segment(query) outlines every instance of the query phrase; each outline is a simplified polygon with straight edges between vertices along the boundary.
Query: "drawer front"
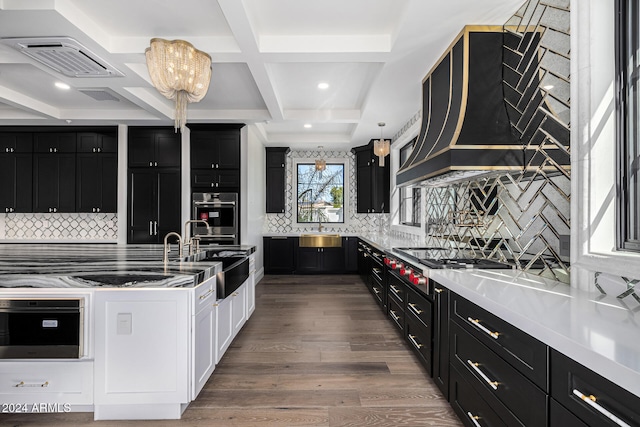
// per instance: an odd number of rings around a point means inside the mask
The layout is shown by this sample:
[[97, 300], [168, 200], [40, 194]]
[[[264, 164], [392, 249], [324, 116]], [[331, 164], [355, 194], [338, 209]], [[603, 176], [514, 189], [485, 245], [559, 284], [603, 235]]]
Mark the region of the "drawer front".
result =
[[556, 401], [555, 399], [551, 398], [550, 403], [549, 427], [588, 427], [588, 425], [583, 422], [575, 415], [569, 411]]
[[469, 427], [507, 427], [499, 416], [493, 411], [488, 403], [483, 400], [456, 369], [451, 369], [450, 378], [450, 403], [454, 410], [465, 425]]
[[216, 297], [216, 278], [212, 277], [195, 288], [195, 309], [194, 314], [198, 313], [201, 309], [208, 305], [210, 306], [215, 303]]
[[414, 351], [416, 352], [422, 363], [430, 375], [432, 375], [432, 360], [431, 329], [426, 327], [419, 321], [409, 314], [405, 314], [405, 338]]
[[494, 351], [546, 392], [549, 390], [548, 381], [548, 346], [478, 306], [452, 293], [451, 317], [475, 337]]
[[[640, 398], [632, 394], [592, 371], [553, 349], [551, 356], [551, 396], [589, 426], [640, 426]], [[622, 422], [613, 422], [612, 417]]]
[[389, 298], [388, 302], [389, 312], [388, 314], [390, 319], [392, 320], [401, 331], [404, 331], [404, 318], [405, 314], [400, 305], [393, 299]]
[[81, 405], [93, 404], [93, 362], [37, 362], [33, 363], [27, 362], [3, 362], [0, 366], [0, 403], [65, 403]]
[[389, 285], [388, 294], [397, 301], [399, 305], [404, 306], [406, 289], [405, 291], [405, 284], [397, 277], [395, 273], [391, 272], [388, 281]]
[[416, 317], [426, 327], [432, 328], [433, 323], [432, 316], [432, 303], [428, 300], [410, 289], [406, 291], [406, 299], [407, 301], [406, 312]]
[[383, 305], [383, 299], [384, 291], [382, 283], [379, 281], [375, 275], [372, 275], [370, 279], [370, 283], [371, 291], [379, 305]]
[[461, 373], [467, 372], [466, 377], [474, 388], [490, 403], [492, 398], [497, 399], [523, 424], [529, 427], [545, 427], [547, 422], [547, 395], [517, 370], [495, 353], [455, 323], [451, 323], [451, 348], [452, 364], [458, 368]]

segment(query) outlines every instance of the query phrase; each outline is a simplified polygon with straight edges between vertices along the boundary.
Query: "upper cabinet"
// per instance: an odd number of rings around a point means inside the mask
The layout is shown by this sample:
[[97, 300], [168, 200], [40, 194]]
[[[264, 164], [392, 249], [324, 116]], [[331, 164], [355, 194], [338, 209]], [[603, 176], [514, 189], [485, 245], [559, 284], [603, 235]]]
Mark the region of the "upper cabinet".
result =
[[75, 170], [76, 164], [76, 132], [43, 132], [34, 134], [33, 175], [33, 212], [75, 212], [76, 182]]
[[33, 136], [31, 132], [26, 133], [0, 133], [0, 183], [0, 212], [10, 213], [17, 212], [32, 212], [32, 150], [33, 146], [32, 139]]
[[373, 151], [373, 138], [367, 145], [353, 148], [352, 151], [355, 155], [356, 159], [356, 175], [357, 213], [389, 213], [390, 176], [389, 157], [385, 158], [385, 165], [380, 167], [378, 158]]
[[76, 185], [76, 212], [117, 212], [117, 134], [115, 130], [108, 132], [82, 132], [77, 134], [77, 147], [76, 164], [77, 168]]
[[181, 133], [175, 133], [173, 128], [160, 128], [130, 127], [128, 138], [129, 167], [172, 167], [179, 168], [181, 164]]
[[191, 183], [193, 189], [221, 191], [239, 192], [240, 188], [240, 130], [243, 125], [190, 125], [190, 151]]
[[285, 208], [286, 169], [286, 154], [290, 151], [288, 147], [266, 147], [266, 213], [285, 213]]

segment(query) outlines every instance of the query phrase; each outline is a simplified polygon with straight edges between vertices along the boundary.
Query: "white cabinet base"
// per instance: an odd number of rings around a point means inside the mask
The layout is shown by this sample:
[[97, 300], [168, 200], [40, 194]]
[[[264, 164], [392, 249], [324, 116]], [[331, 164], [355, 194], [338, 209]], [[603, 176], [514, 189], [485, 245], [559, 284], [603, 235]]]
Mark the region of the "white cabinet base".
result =
[[182, 412], [186, 409], [187, 405], [175, 404], [122, 404], [120, 405], [95, 405], [94, 410], [94, 420], [150, 420], [173, 419], [180, 419]]

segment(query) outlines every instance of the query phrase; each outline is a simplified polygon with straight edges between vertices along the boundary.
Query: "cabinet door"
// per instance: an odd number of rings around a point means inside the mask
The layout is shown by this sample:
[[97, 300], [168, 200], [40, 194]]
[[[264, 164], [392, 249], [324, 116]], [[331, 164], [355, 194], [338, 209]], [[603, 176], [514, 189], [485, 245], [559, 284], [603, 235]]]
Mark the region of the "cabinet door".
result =
[[35, 212], [75, 212], [75, 153], [57, 153], [38, 153], [34, 154], [34, 189], [33, 208]]
[[155, 136], [151, 130], [132, 129], [129, 131], [128, 142], [128, 163], [129, 167], [153, 167], [156, 160], [155, 157]]
[[380, 167], [378, 159], [376, 158], [372, 160], [371, 167], [372, 184], [371, 193], [371, 208], [373, 212], [382, 213], [389, 213], [390, 176], [389, 159], [385, 159], [385, 167]]
[[159, 240], [156, 233], [157, 211], [157, 174], [155, 170], [147, 169], [130, 170], [129, 177], [128, 214], [128, 243], [154, 243]]
[[108, 212], [113, 213], [117, 212], [117, 189], [118, 177], [117, 153], [102, 153], [99, 158], [101, 161], [100, 173], [101, 171], [101, 204], [100, 206], [101, 212]]
[[285, 213], [285, 198], [286, 176], [284, 165], [282, 162], [283, 166], [271, 167], [267, 167], [266, 174], [266, 213]]
[[232, 311], [233, 333], [234, 338], [245, 323], [247, 319], [247, 280], [245, 283], [232, 293], [231, 297], [232, 303]]
[[371, 178], [371, 169], [367, 166], [357, 166], [357, 189], [356, 193], [357, 201], [357, 213], [370, 213], [372, 208], [371, 191], [371, 187], [372, 183]]
[[240, 135], [239, 131], [226, 131], [224, 132], [219, 132], [215, 139], [218, 152], [218, 160], [217, 164], [219, 169], [240, 169]]
[[32, 153], [12, 153], [6, 154], [0, 151], [0, 182], [3, 182], [0, 186], [0, 212], [32, 212]]
[[321, 259], [320, 248], [310, 247], [299, 247], [297, 253], [297, 258], [296, 273], [319, 273], [322, 269]]
[[181, 211], [180, 207], [181, 195], [180, 171], [163, 171], [158, 173], [157, 201], [158, 241], [161, 242], [167, 233], [173, 231], [180, 233], [181, 227]]
[[7, 133], [0, 133], [0, 153], [31, 153], [33, 149], [33, 134], [29, 132], [9, 132]]
[[434, 301], [433, 352], [433, 379], [447, 400], [449, 396], [449, 290], [437, 283], [434, 283]]
[[240, 186], [240, 175], [239, 170], [231, 170], [227, 171], [217, 171], [217, 181], [216, 190], [225, 190], [238, 191]]
[[345, 272], [354, 274], [358, 272], [358, 237], [343, 237], [343, 243], [345, 263]]
[[193, 379], [193, 387], [191, 401], [195, 399], [209, 378], [215, 367], [215, 352], [216, 316], [212, 306], [209, 304], [194, 316], [193, 337], [194, 348], [193, 355], [193, 364], [194, 368]]
[[322, 272], [327, 273], [340, 273], [344, 272], [345, 266], [344, 248], [329, 247], [327, 248], [321, 248], [320, 252], [322, 263]]
[[76, 212], [96, 212], [96, 208], [100, 207], [101, 191], [101, 180], [100, 161], [97, 154], [82, 152], [77, 154], [77, 203]]
[[154, 166], [161, 167], [180, 167], [181, 163], [181, 133], [174, 133], [170, 130], [157, 130], [155, 136], [155, 159]]
[[77, 137], [75, 132], [62, 132], [58, 133], [52, 132], [33, 133], [34, 147], [34, 152], [41, 153], [76, 153], [76, 143]]
[[298, 238], [277, 236], [273, 237], [267, 237], [263, 238], [264, 252], [264, 264], [265, 274], [276, 274], [280, 273], [289, 274], [293, 273], [296, 267], [296, 247], [295, 243]]
[[233, 330], [232, 307], [231, 298], [225, 298], [217, 302], [215, 307], [216, 315], [216, 325], [217, 329], [216, 338], [216, 364], [219, 363], [226, 350], [227, 350], [233, 338]]

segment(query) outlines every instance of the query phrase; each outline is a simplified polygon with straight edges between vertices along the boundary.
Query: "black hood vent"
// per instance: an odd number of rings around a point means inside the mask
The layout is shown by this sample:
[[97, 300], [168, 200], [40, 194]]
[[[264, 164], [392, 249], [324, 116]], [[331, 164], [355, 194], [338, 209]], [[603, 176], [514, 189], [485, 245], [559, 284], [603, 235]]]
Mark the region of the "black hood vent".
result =
[[498, 171], [522, 171], [524, 162], [524, 148], [511, 126], [504, 102], [503, 85], [503, 42], [504, 35], [502, 27], [466, 26], [423, 81], [422, 125], [412, 153], [397, 173], [396, 185], [403, 186], [416, 184], [431, 185], [441, 185]]

